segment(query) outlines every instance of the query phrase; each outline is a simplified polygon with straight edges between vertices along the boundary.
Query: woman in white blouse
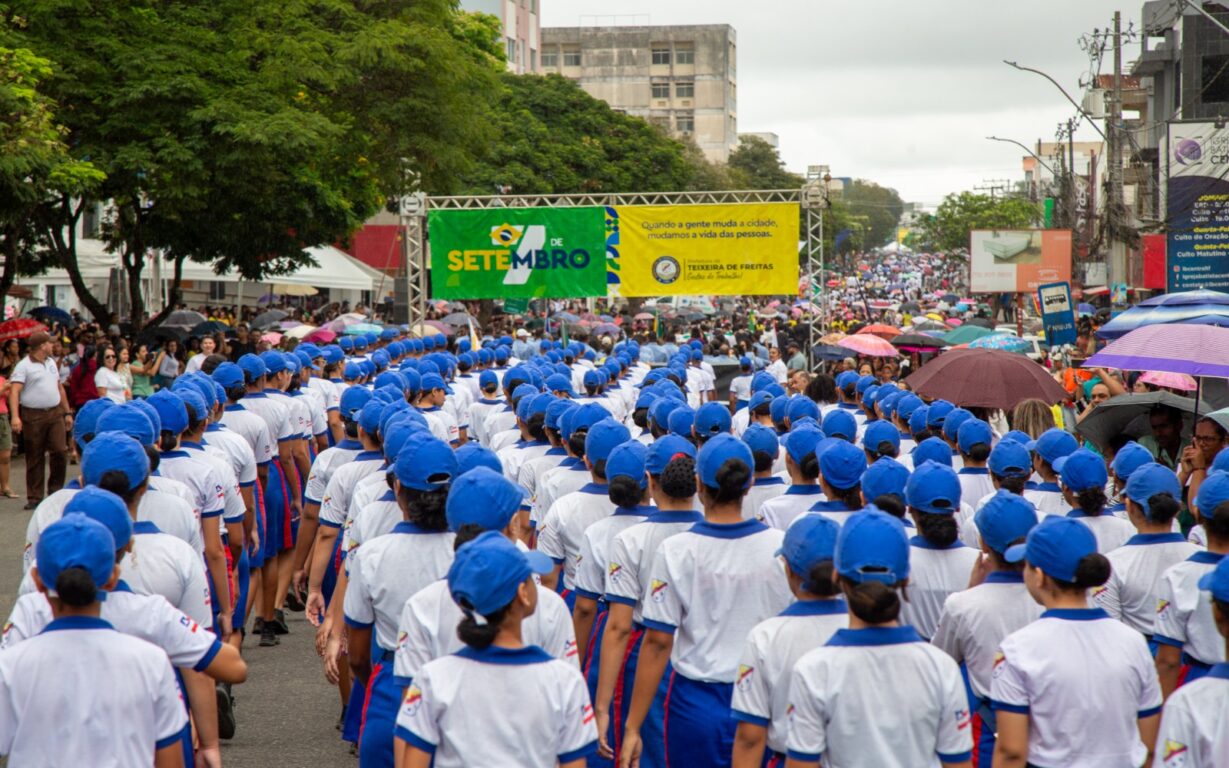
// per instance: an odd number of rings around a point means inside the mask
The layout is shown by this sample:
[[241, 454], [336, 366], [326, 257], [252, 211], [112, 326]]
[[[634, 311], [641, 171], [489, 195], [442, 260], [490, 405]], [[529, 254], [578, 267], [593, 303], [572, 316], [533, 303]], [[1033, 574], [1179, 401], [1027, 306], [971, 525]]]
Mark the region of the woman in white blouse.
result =
[[95, 376], [95, 385], [98, 391], [99, 397], [106, 397], [118, 404], [122, 404], [130, 400], [130, 386], [117, 370], [117, 352], [113, 347], [107, 346], [99, 349], [98, 354], [98, 366]]

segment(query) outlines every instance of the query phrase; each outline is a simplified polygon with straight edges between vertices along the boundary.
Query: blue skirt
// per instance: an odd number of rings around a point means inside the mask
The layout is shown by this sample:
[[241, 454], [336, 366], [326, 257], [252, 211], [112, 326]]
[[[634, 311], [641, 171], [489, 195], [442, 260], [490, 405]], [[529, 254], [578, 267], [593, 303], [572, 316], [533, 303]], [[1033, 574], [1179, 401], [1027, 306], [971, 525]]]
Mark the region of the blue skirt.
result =
[[359, 768], [394, 768], [394, 729], [403, 691], [393, 680], [393, 652], [384, 652], [381, 661], [373, 666], [362, 713], [359, 746]]
[[667, 767], [702, 766], [709, 768], [726, 768], [731, 765], [733, 745], [737, 722], [733, 719], [730, 706], [733, 690], [733, 683], [715, 683], [692, 680], [674, 671], [670, 676], [665, 701], [665, 712], [663, 726]]

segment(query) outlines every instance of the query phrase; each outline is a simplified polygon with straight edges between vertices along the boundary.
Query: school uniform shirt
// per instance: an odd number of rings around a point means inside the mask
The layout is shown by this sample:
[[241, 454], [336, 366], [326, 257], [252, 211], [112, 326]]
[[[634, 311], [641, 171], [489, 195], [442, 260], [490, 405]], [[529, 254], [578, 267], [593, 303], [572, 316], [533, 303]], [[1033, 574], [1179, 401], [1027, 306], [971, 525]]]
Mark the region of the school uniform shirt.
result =
[[386, 651], [396, 650], [398, 634], [397, 622], [405, 602], [415, 593], [427, 585], [445, 576], [453, 560], [453, 533], [446, 531], [430, 531], [406, 521], [396, 524], [391, 533], [373, 538], [362, 547], [350, 552], [347, 558], [349, 578], [345, 595], [344, 616], [347, 626], [373, 629], [377, 644]]
[[602, 600], [606, 590], [606, 577], [614, 538], [623, 531], [643, 521], [657, 509], [652, 504], [630, 508], [617, 507], [611, 515], [595, 522], [584, 530], [574, 588], [578, 595], [594, 600]]
[[1036, 765], [1110, 767], [1142, 764], [1148, 752], [1138, 733], [1137, 720], [1160, 712], [1162, 699], [1152, 657], [1144, 638], [1098, 608], [1046, 610], [1038, 620], [1008, 636], [1001, 644], [992, 675], [991, 698], [994, 710], [1029, 715], [1028, 761]]
[[207, 428], [202, 443], [206, 451], [222, 456], [229, 462], [241, 488], [253, 488], [257, 479], [257, 463], [252, 448], [242, 436], [216, 423], [211, 423]]
[[173, 606], [203, 626], [212, 627], [212, 601], [209, 581], [201, 554], [179, 539], [163, 532], [153, 523], [146, 521], [136, 521], [133, 527], [132, 549], [126, 553], [120, 564], [121, 577], [132, 590], [140, 594], [162, 596]]
[[908, 591], [908, 600], [902, 602], [900, 622], [914, 626], [922, 637], [928, 640], [934, 636], [945, 602], [949, 596], [967, 588], [972, 571], [979, 558], [979, 552], [962, 544], [958, 541], [944, 548], [932, 544], [918, 534], [910, 539], [910, 569]]
[[585, 681], [576, 665], [560, 661], [535, 645], [513, 650], [493, 646], [482, 650], [467, 647], [455, 654], [425, 664], [406, 691], [397, 719], [395, 736], [432, 755], [435, 768], [516, 766], [520, 768], [549, 768], [590, 755], [596, 751], [597, 731]]
[[1077, 509], [1068, 511], [1067, 516], [1077, 519], [1092, 531], [1097, 541], [1097, 551], [1103, 554], [1111, 552], [1125, 545], [1136, 533], [1135, 527], [1127, 521], [1104, 512], [1100, 515], [1094, 516], [1089, 516]]
[[490, 437], [490, 443], [489, 448], [498, 455], [501, 452], [521, 440], [522, 435], [518, 426], [510, 429], [503, 430]]
[[795, 519], [805, 513], [818, 502], [826, 501], [821, 488], [817, 483], [810, 485], [788, 485], [781, 494], [764, 500], [755, 517], [767, 525], [785, 531]]
[[762, 621], [753, 628], [747, 638], [739, 664], [731, 704], [735, 720], [768, 728], [768, 748], [783, 755], [787, 750], [789, 711], [789, 683], [796, 663], [803, 655], [827, 642], [837, 631], [848, 627], [848, 610], [845, 601], [841, 599], [796, 601], [776, 616]]
[[199, 511], [193, 506], [193, 491], [184, 483], [178, 480], [164, 476], [157, 469], [150, 474], [148, 480], [148, 490], [157, 491], [175, 496], [183, 500], [199, 518]]
[[268, 421], [256, 413], [248, 410], [244, 405], [236, 403], [226, 405], [220, 421], [228, 429], [242, 436], [252, 449], [258, 466], [269, 463], [275, 455], [276, 437]]
[[340, 389], [336, 383], [330, 380], [314, 376], [308, 380], [306, 387], [311, 391], [318, 393], [323, 402], [326, 414], [333, 411], [338, 411], [340, 406]]
[[486, 415], [482, 428], [487, 440], [486, 447], [494, 449], [491, 444], [494, 437], [500, 433], [516, 427], [516, 416], [514, 410], [504, 401], [501, 408], [492, 408]]
[[506, 407], [504, 400], [497, 398], [488, 398], [484, 396], [476, 398], [469, 408], [468, 419], [470, 426], [470, 431], [484, 448], [487, 444], [487, 434], [485, 428], [486, 419], [495, 411]]
[[268, 387], [264, 392], [268, 399], [281, 404], [285, 409], [290, 421], [291, 437], [295, 439], [306, 439], [311, 437], [312, 431], [312, 418], [306, 402], [292, 396], [284, 391]]
[[1065, 499], [1057, 483], [1051, 482], [1028, 482], [1022, 496], [1033, 503], [1038, 512], [1039, 518], [1051, 515], [1066, 515], [1071, 508]]
[[323, 398], [318, 392], [300, 387], [300, 388], [285, 393], [291, 400], [295, 407], [299, 408], [302, 414], [300, 418], [306, 418], [307, 431], [304, 436], [309, 437], [324, 436], [328, 430], [327, 414], [325, 410]]
[[528, 501], [522, 503], [532, 508], [532, 501], [536, 496], [539, 480], [547, 472], [558, 467], [567, 457], [566, 451], [561, 447], [550, 447], [542, 456], [526, 460], [521, 466], [515, 481], [528, 492]]
[[[465, 647], [455, 630], [463, 617], [462, 611], [452, 598], [445, 579], [441, 579], [419, 590], [405, 602], [398, 623], [398, 641], [394, 662], [394, 682], [401, 687], [407, 686], [427, 662], [456, 653]], [[565, 601], [554, 591], [538, 588], [538, 604], [534, 612], [522, 622], [522, 638], [525, 643], [539, 647], [555, 658], [578, 666], [578, 651], [572, 617]]]
[[0, 754], [6, 754], [12, 766], [62, 765], [117, 766], [151, 765], [153, 752], [176, 743], [188, 720], [170, 662], [163, 650], [146, 641], [118, 632], [102, 619], [91, 617], [66, 617], [50, 622], [40, 635], [0, 653]]
[[538, 528], [537, 549], [551, 558], [555, 563], [563, 566], [563, 584], [567, 589], [575, 586], [576, 570], [581, 560], [581, 548], [585, 530], [591, 525], [611, 515], [615, 509], [615, 504], [608, 499], [606, 484], [588, 483], [576, 491], [560, 498], [554, 503]]
[[644, 617], [642, 600], [649, 582], [649, 573], [661, 543], [670, 537], [691, 529], [696, 524], [703, 521], [703, 515], [697, 511], [667, 511], [657, 510], [641, 523], [634, 524], [615, 536], [612, 542], [605, 578], [605, 596], [608, 603], [618, 603], [633, 606], [633, 621], [639, 625]]
[[758, 513], [764, 503], [785, 493], [789, 486], [785, 479], [771, 477], [755, 478], [752, 486], [744, 497], [742, 504], [743, 519], [758, 519]]
[[961, 467], [957, 472], [962, 491], [961, 498], [970, 500], [979, 499], [988, 494], [992, 494], [996, 491], [994, 487], [987, 468], [983, 467]]
[[1219, 633], [1213, 620], [1210, 593], [1200, 590], [1197, 584], [1200, 578], [1215, 568], [1223, 556], [1207, 551], [1199, 551], [1186, 560], [1171, 567], [1163, 573], [1159, 587], [1153, 638], [1157, 643], [1181, 648], [1185, 656], [1206, 665], [1211, 665], [1226, 661], [1224, 639]]
[[246, 505], [240, 493], [239, 482], [229, 461], [225, 456], [206, 450], [202, 444], [183, 441], [180, 447], [187, 455], [205, 462], [213, 468], [216, 478], [221, 485], [223, 496], [223, 505], [222, 520], [224, 524], [242, 523], [246, 513]]
[[[226, 418], [232, 413], [237, 414], [246, 412], [256, 415], [264, 421], [267, 429], [266, 434], [270, 459], [278, 455], [278, 445], [289, 440], [298, 439], [301, 433], [293, 423], [288, 407], [282, 402], [283, 398], [274, 399], [265, 392], [253, 392], [244, 396], [239, 405], [242, 410], [232, 410], [236, 406], [227, 406], [224, 412], [223, 424], [247, 436], [246, 430], [253, 431], [249, 425], [251, 420], [246, 417], [238, 417]], [[261, 449], [254, 444], [254, 450], [259, 458]]]
[[514, 483], [518, 480], [521, 467], [527, 462], [545, 455], [552, 448], [547, 440], [522, 440], [500, 450], [497, 455], [502, 467], [504, 476]]
[[[967, 665], [970, 687], [977, 698], [987, 705], [991, 691], [991, 679], [995, 657], [1002, 642], [1007, 636], [1036, 620], [1044, 609], [1028, 594], [1021, 572], [996, 571], [989, 573], [983, 584], [951, 594], [946, 600], [931, 642], [958, 662]], [[978, 705], [976, 700], [972, 704], [975, 711]], [[914, 597], [910, 588], [910, 601]]]
[[556, 500], [578, 490], [591, 482], [591, 474], [581, 459], [574, 457], [567, 457], [553, 470], [548, 470], [540, 477], [531, 514], [531, 519], [535, 527], [539, 527], [554, 504]]
[[649, 571], [649, 582], [642, 597], [644, 625], [649, 629], [676, 634], [671, 659], [677, 673], [699, 682], [735, 683], [744, 640], [757, 623], [784, 610], [793, 600], [777, 554], [785, 534], [753, 519], [739, 523], [718, 525], [706, 521], [663, 541]]
[[319, 516], [320, 525], [341, 529], [346, 521], [353, 492], [359, 482], [382, 466], [384, 457], [381, 452], [364, 450], [353, 456], [349, 463], [345, 463], [334, 472], [328, 482], [320, 505]]
[[394, 528], [403, 520], [403, 514], [392, 490], [385, 490], [384, 495], [360, 507], [355, 514], [347, 519], [342, 531], [342, 551], [348, 554], [374, 538], [393, 532]]
[[455, 447], [459, 442], [459, 426], [454, 416], [443, 408], [436, 406], [427, 408], [419, 408], [420, 412], [427, 421], [431, 432], [436, 438]]
[[740, 406], [744, 406], [749, 401], [751, 394], [751, 384], [752, 376], [749, 374], [740, 374], [731, 380], [729, 386], [729, 393], [735, 396], [737, 402]]
[[[814, 502], [805, 514], [816, 514], [827, 518], [841, 526], [851, 516], [860, 510], [850, 510], [842, 500], [824, 500]], [[798, 520], [799, 515], [793, 519]]]
[[[391, 489], [388, 476], [391, 468], [386, 461], [381, 466], [358, 481], [353, 490], [347, 510], [346, 518], [348, 525], [360, 517], [364, 508], [376, 501], [382, 499]], [[399, 511], [396, 520], [402, 519]], [[371, 539], [371, 534], [366, 537]]]
[[1180, 532], [1157, 534], [1135, 534], [1124, 545], [1106, 554], [1111, 566], [1111, 575], [1106, 583], [1092, 592], [1095, 603], [1110, 615], [1148, 637], [1153, 635], [1156, 623], [1158, 598], [1163, 575], [1171, 567], [1186, 560], [1200, 550], [1185, 540]]
[[303, 493], [303, 503], [320, 505], [332, 475], [338, 468], [351, 461], [363, 450], [362, 444], [357, 440], [347, 438], [317, 454], [311, 465]]
[[938, 766], [939, 761], [956, 762], [970, 759], [972, 746], [969, 705], [959, 669], [949, 656], [924, 641], [911, 626], [839, 629], [826, 644], [801, 656], [790, 679], [787, 754], [796, 760], [817, 761], [822, 757], [825, 768], [850, 768], [864, 766]]
[[732, 416], [731, 432], [737, 437], [741, 438], [749, 426], [751, 415], [749, 408], [741, 408]]
[[202, 521], [221, 516], [226, 510], [226, 487], [224, 479], [213, 462], [204, 456], [203, 451], [189, 451], [182, 447], [175, 450], [162, 452], [158, 471], [165, 476], [170, 477], [186, 484], [193, 493], [193, 508], [199, 510]]
[[1229, 754], [1229, 663], [1215, 665], [1207, 675], [1176, 690], [1165, 704], [1155, 749], [1156, 758], [1153, 765], [1157, 768], [1191, 768], [1222, 765]]
[[469, 421], [469, 408], [483, 396], [480, 386], [480, 376], [472, 373], [463, 373], [456, 376], [453, 388], [459, 396], [462, 392], [465, 394], [465, 405], [466, 421]]

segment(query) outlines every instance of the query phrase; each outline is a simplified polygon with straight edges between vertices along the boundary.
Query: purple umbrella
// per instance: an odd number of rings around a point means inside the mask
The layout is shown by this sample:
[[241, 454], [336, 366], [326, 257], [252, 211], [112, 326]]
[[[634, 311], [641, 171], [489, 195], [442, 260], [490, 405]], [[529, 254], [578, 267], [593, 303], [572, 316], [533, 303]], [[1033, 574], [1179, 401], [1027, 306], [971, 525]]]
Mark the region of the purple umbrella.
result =
[[1206, 325], [1163, 324], [1137, 328], [1111, 343], [1084, 363], [1084, 367], [1102, 367], [1126, 370], [1150, 370], [1201, 376], [1229, 378], [1229, 329]]
[[1229, 327], [1229, 293], [1203, 289], [1190, 291], [1160, 295], [1144, 301], [1113, 318], [1096, 332], [1097, 337], [1105, 339], [1117, 339], [1138, 328], [1163, 324], [1204, 325]]
[[605, 335], [607, 334], [612, 335], [618, 335], [622, 330], [616, 325], [612, 323], [600, 323], [594, 327], [594, 333]]

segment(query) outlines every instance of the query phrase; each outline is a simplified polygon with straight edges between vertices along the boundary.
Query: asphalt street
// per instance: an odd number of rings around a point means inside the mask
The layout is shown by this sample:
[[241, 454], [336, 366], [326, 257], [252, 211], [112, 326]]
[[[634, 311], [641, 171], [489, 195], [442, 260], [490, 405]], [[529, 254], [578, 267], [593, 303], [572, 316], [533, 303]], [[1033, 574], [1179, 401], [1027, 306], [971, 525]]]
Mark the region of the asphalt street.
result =
[[[357, 766], [357, 758], [350, 756], [348, 745], [343, 744], [335, 727], [341, 709], [337, 690], [325, 680], [313, 643], [314, 630], [301, 613], [286, 613], [291, 634], [282, 637], [280, 646], [262, 649], [250, 635], [242, 653], [249, 667], [248, 682], [235, 688], [238, 726], [234, 740], [222, 742], [223, 764], [229, 768], [269, 768], [273, 766], [324, 768], [335, 766]], [[12, 465], [12, 484], [20, 499], [0, 498], [0, 573], [0, 616], [9, 616], [21, 579], [21, 555], [30, 512], [21, 510], [25, 502], [24, 463], [18, 458]], [[69, 465], [70, 478], [77, 469], [76, 465]]]

